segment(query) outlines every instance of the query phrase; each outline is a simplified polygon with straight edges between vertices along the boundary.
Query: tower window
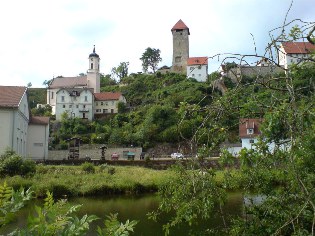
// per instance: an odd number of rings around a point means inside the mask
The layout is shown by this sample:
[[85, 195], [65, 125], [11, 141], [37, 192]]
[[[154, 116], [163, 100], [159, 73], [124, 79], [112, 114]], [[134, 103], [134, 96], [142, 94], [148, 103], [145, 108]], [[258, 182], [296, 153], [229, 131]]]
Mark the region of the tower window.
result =
[[179, 56], [177, 57], [175, 57], [175, 62], [181, 62], [181, 57]]
[[91, 69], [93, 69], [93, 63], [91, 63]]
[[89, 101], [88, 100], [87, 96], [85, 96], [85, 102]]

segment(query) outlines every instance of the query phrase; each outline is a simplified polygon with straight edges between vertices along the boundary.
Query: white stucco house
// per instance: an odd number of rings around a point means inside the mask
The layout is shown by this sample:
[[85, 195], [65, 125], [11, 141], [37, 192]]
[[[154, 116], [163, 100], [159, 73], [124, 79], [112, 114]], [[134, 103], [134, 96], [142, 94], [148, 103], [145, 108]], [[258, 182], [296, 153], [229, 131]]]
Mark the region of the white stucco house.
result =
[[49, 124], [49, 118], [42, 118], [41, 124], [39, 125], [36, 117], [31, 117], [28, 104], [27, 91], [27, 87], [11, 86], [0, 86], [0, 155], [4, 153], [8, 149], [12, 150], [22, 157], [34, 158], [32, 157], [43, 159], [48, 157], [48, 146]]
[[86, 75], [82, 75], [74, 77], [64, 77], [60, 76], [52, 79], [52, 80], [47, 89], [47, 102], [52, 108], [52, 114], [60, 113], [60, 111], [56, 111], [57, 98], [57, 94], [60, 89], [87, 88], [92, 89], [92, 93], [100, 93], [100, 59], [99, 55], [95, 51], [95, 45], [93, 51], [89, 56], [89, 66]]
[[27, 147], [27, 157], [34, 159], [48, 160], [48, 153], [49, 131], [49, 117], [48, 117], [31, 116], [30, 119], [28, 132]]
[[287, 69], [289, 65], [294, 63], [298, 63], [301, 61], [306, 60], [310, 57], [310, 53], [315, 51], [315, 45], [312, 44], [308, 42], [282, 42], [280, 46], [278, 53], [278, 55], [279, 65], [283, 66], [286, 70]]
[[121, 102], [125, 103], [126, 105], [126, 100], [124, 96], [121, 93], [117, 92], [105, 92], [101, 93], [95, 93], [94, 95], [95, 99], [94, 104], [94, 113], [96, 117], [100, 117], [102, 115], [110, 114], [114, 114], [118, 113], [118, 103]]
[[61, 120], [62, 114], [67, 113], [69, 117], [73, 118], [77, 117], [82, 119], [86, 119], [92, 121], [93, 119], [93, 110], [94, 96], [92, 90], [94, 89], [82, 88], [64, 88], [59, 90], [56, 94], [56, 120]]
[[200, 82], [204, 82], [207, 80], [208, 74], [208, 57], [191, 57], [187, 59], [187, 77], [193, 78]]

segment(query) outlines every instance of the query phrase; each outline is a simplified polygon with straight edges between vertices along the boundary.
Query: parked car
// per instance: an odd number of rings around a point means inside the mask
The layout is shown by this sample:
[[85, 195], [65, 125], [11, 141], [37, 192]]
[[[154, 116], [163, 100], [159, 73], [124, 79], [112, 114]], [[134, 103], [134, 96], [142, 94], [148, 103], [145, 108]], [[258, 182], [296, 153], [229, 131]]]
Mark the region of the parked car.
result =
[[179, 158], [183, 159], [184, 157], [185, 156], [181, 153], [172, 153], [171, 156], [172, 159], [179, 159]]
[[114, 160], [118, 160], [119, 158], [119, 153], [118, 155], [115, 151], [113, 154], [112, 152], [111, 159]]

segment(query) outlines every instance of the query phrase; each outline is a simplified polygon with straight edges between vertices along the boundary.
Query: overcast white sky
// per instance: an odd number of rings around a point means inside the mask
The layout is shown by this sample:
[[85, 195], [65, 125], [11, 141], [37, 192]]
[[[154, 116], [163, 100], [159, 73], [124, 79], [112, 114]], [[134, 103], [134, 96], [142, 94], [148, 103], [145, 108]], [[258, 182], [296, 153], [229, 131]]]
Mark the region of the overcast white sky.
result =
[[[151, 47], [160, 49], [163, 61], [158, 66], [171, 65], [172, 51], [172, 35], [170, 29], [181, 18], [190, 29], [190, 56], [212, 56], [218, 53], [254, 53], [254, 47], [251, 33], [254, 35], [258, 51], [263, 52], [269, 38], [268, 31], [282, 24], [292, 0], [202, 0], [196, 1], [174, 0], [161, 0], [157, 1], [143, 0], [46, 0], [11, 0], [1, 2], [0, 26], [2, 31], [0, 39], [0, 85], [13, 85], [26, 86], [29, 81], [36, 87], [43, 87], [42, 82], [57, 76], [75, 76], [81, 73], [86, 73], [88, 66], [88, 56], [92, 51], [94, 44], [101, 59], [100, 72], [106, 74], [110, 73], [111, 68], [124, 61], [130, 61], [129, 73], [141, 71], [141, 63], [139, 59], [146, 48]], [[315, 21], [315, 0], [295, 0], [288, 16], [288, 21], [298, 18], [308, 21]], [[209, 74], [217, 69], [219, 64], [217, 60], [209, 60]]]

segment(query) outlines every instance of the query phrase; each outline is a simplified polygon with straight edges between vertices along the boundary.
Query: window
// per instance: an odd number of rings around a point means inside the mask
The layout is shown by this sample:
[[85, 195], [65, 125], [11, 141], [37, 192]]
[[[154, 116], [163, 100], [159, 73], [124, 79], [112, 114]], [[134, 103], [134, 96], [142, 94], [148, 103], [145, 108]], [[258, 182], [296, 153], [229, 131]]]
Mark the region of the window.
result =
[[69, 105], [69, 108], [72, 108], [72, 105]]
[[42, 147], [43, 145], [43, 143], [34, 143], [33, 145], [38, 147]]
[[101, 102], [101, 105], [103, 105], [103, 102]]
[[88, 100], [87, 96], [85, 96], [85, 102], [89, 101]]
[[181, 62], [181, 57], [179, 56], [177, 57], [175, 57], [175, 62]]
[[96, 102], [96, 106], [98, 106], [98, 102]]
[[201, 77], [201, 74], [199, 74], [199, 77]]
[[85, 120], [86, 116], [84, 112], [83, 115], [82, 119], [83, 117]]
[[61, 98], [62, 103], [63, 102], [65, 101], [65, 97], [63, 95]]
[[111, 109], [111, 113], [114, 113], [114, 109]]
[[105, 105], [108, 106], [108, 102], [105, 102]]
[[252, 144], [254, 143], [254, 140], [252, 139], [248, 141]]
[[103, 113], [106, 113], [106, 110], [108, 109], [103, 109]]
[[247, 130], [247, 134], [253, 134], [254, 133], [254, 129], [252, 128], [248, 128]]
[[93, 69], [93, 63], [91, 63], [91, 69]]
[[77, 92], [76, 91], [72, 91], [72, 95], [75, 96], [77, 95]]
[[86, 105], [83, 105], [83, 108], [86, 108]]
[[67, 106], [63, 105], [63, 109], [64, 108]]
[[51, 92], [51, 99], [55, 98], [54, 97], [54, 92]]
[[79, 105], [76, 105], [76, 108], [79, 108]]

